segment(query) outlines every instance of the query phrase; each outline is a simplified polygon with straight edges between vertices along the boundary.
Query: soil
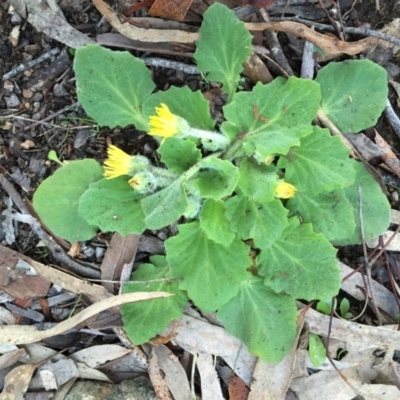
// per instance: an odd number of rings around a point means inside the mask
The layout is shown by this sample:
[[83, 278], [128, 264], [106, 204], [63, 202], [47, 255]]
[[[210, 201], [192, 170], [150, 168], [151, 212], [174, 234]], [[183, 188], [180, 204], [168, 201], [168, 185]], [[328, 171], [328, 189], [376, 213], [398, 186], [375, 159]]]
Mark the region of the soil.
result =
[[[61, 161], [87, 158], [94, 158], [100, 162], [104, 162], [107, 143], [111, 142], [132, 154], [152, 155], [157, 145], [153, 139], [132, 127], [120, 129], [109, 129], [105, 127], [98, 127], [95, 122], [88, 117], [80, 106], [74, 105], [77, 101], [74, 74], [72, 67], [73, 57], [70, 51], [62, 44], [37, 31], [32, 25], [24, 20], [19, 20], [8, 13], [9, 1], [0, 4], [0, 76], [6, 74], [21, 64], [36, 58], [53, 49], [60, 49], [59, 54], [44, 62], [2, 82], [0, 90], [0, 173], [4, 174], [14, 185], [22, 196], [30, 200], [38, 185], [57, 168], [56, 163], [47, 161], [47, 155], [50, 150], [54, 150]], [[400, 7], [395, 7], [396, 0], [380, 0], [381, 12], [376, 12], [374, 0], [349, 1], [341, 0], [342, 15], [351, 10], [348, 17], [348, 26], [369, 26], [373, 29], [378, 29], [400, 16]], [[80, 9], [66, 7], [63, 11], [69, 23], [87, 34], [92, 35], [100, 31], [97, 24], [101, 16], [89, 1], [78, 2]], [[50, 254], [44, 253], [37, 247], [38, 241], [28, 225], [20, 224], [15, 242], [7, 246], [45, 264], [51, 264], [55, 261]], [[194, 78], [183, 73], [161, 68], [152, 68], [154, 78], [160, 90], [172, 85], [181, 86], [188, 82], [192, 89], [202, 88], [204, 84], [199, 77]], [[378, 126], [379, 131], [393, 148], [396, 153], [400, 153], [400, 141], [383, 117]], [[361, 247], [341, 248], [339, 255], [351, 263], [357, 261], [362, 255]], [[13, 46], [9, 38], [12, 28], [18, 24], [22, 27], [17, 46]], [[0, 187], [0, 212], [8, 208], [8, 196]], [[86, 261], [99, 264], [102, 260], [88, 253]], [[299, 62], [293, 59], [292, 69], [298, 74]], [[40, 121], [56, 113], [58, 114], [44, 123]], [[4, 240], [4, 235], [0, 226], [0, 240]], [[284, 51], [290, 53], [290, 49], [284, 47]], [[393, 63], [398, 64], [397, 60], [391, 59]], [[396, 207], [398, 201], [392, 200]], [[192, 61], [186, 57], [185, 62]], [[224, 100], [220, 98], [219, 105]]]

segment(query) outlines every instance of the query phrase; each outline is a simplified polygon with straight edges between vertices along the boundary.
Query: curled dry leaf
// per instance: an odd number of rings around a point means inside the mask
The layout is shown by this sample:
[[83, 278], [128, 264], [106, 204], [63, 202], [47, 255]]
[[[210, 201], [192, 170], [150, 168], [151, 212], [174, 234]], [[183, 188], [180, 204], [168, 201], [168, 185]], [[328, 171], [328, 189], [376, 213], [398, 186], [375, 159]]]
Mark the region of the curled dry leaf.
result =
[[266, 30], [273, 30], [281, 32], [289, 33], [307, 40], [315, 45], [328, 54], [342, 54], [355, 55], [360, 53], [376, 43], [379, 39], [370, 37], [354, 42], [344, 42], [333, 36], [316, 32], [313, 30], [300, 23], [289, 21], [281, 21], [279, 22], [247, 23], [245, 25], [247, 29], [251, 31]]
[[127, 37], [134, 40], [146, 42], [169, 42], [192, 43], [199, 39], [199, 33], [179, 31], [181, 30], [168, 30], [146, 29], [142, 29], [124, 22], [120, 18], [117, 13], [114, 12], [111, 7], [101, 0], [92, 0], [95, 6], [101, 14], [105, 16], [110, 23], [118, 32]]

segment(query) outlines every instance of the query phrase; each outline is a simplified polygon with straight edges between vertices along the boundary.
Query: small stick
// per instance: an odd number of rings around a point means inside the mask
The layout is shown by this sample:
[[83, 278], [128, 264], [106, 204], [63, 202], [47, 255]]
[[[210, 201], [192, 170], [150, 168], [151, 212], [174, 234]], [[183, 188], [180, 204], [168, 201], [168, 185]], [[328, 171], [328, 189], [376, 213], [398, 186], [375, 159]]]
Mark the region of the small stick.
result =
[[33, 123], [25, 127], [24, 126], [24, 131], [36, 127], [36, 126], [44, 123], [52, 119], [68, 110], [75, 107], [80, 106], [80, 104], [79, 102], [75, 102], [75, 103], [66, 106], [62, 109], [52, 114], [41, 120]]
[[[269, 44], [271, 52], [275, 60], [282, 68], [286, 72], [288, 76], [294, 76], [293, 71], [290, 66], [285, 56], [278, 40], [277, 33], [274, 31], [266, 31], [265, 34]], [[270, 22], [270, 18], [268, 13], [264, 8], [260, 8], [260, 13], [265, 22]]]
[[313, 56], [313, 45], [310, 41], [305, 41], [302, 60], [301, 73], [301, 78], [306, 79], [313, 79], [314, 73], [315, 64], [315, 60]]
[[387, 99], [385, 111], [385, 115], [387, 118], [395, 133], [400, 137], [400, 120], [399, 118], [393, 109], [391, 104], [389, 100]]
[[158, 58], [153, 57], [151, 58], [147, 58], [143, 59], [143, 60], [147, 66], [151, 66], [158, 67], [168, 68], [176, 70], [181, 71], [189, 75], [199, 75], [200, 73], [197, 67], [192, 65], [187, 64], [180, 62], [174, 61]]
[[[68, 257], [60, 245], [46, 232], [42, 228], [39, 223], [31, 224], [31, 228], [40, 239], [45, 241], [53, 256], [57, 261], [64, 264], [73, 272], [84, 277], [98, 279], [100, 278], [100, 271], [85, 267]], [[23, 214], [31, 215], [28, 210], [19, 194], [10, 182], [0, 173], [0, 184]], [[32, 216], [32, 220], [36, 220]]]
[[382, 325], [382, 322], [379, 311], [374, 298], [372, 286], [371, 282], [372, 282], [371, 268], [372, 264], [369, 262], [364, 232], [364, 225], [363, 216], [362, 203], [363, 199], [361, 186], [359, 184], [358, 189], [358, 196], [359, 206], [358, 215], [360, 226], [360, 230], [362, 242], [363, 252], [365, 261], [364, 262], [366, 268], [367, 280], [367, 284], [369, 296], [371, 299], [372, 304], [380, 326]]
[[42, 62], [59, 53], [61, 49], [55, 48], [37, 58], [26, 63], [21, 64], [13, 70], [5, 74], [2, 79], [5, 80], [12, 78], [22, 72]]

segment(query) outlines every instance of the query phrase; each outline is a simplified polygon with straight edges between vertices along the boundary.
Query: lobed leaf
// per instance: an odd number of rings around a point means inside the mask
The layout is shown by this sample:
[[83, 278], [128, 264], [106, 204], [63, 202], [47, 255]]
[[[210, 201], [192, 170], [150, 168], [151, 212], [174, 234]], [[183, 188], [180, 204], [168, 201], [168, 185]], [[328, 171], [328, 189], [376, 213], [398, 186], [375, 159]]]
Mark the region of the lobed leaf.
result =
[[[179, 317], [183, 314], [183, 308], [187, 301], [187, 297], [179, 288], [179, 284], [177, 280], [168, 280], [168, 278], [173, 278], [170, 267], [161, 260], [157, 260], [158, 265], [148, 264], [141, 264], [138, 270], [132, 274], [132, 280], [138, 283], [124, 283], [123, 293], [148, 292], [167, 292], [175, 294], [174, 296], [150, 300], [145, 302], [138, 302], [125, 304], [121, 306], [122, 317], [124, 324], [124, 329], [134, 344], [139, 345], [147, 342], [165, 329], [172, 320]], [[152, 282], [152, 280], [159, 280], [164, 279], [164, 281]], [[158, 256], [158, 258], [165, 260], [165, 258]], [[142, 285], [137, 282], [143, 281]]]
[[187, 290], [189, 296], [199, 308], [206, 312], [218, 309], [230, 299], [236, 295], [241, 281], [246, 278], [246, 270], [250, 264], [248, 253], [249, 248], [236, 236], [228, 248], [209, 239], [204, 231], [200, 227], [198, 221], [183, 225], [179, 225], [179, 234], [165, 241], [167, 259], [172, 269], [172, 275], [183, 278], [180, 282], [180, 289]]
[[245, 62], [252, 51], [252, 36], [244, 26], [243, 22], [239, 21], [233, 12], [225, 6], [218, 3], [213, 3], [203, 15], [203, 21], [199, 31], [200, 35], [194, 58], [200, 71], [204, 74], [209, 81], [222, 83], [222, 90], [227, 93], [230, 99], [237, 88], [239, 83], [240, 74], [243, 70], [242, 62]]
[[201, 152], [192, 141], [183, 139], [174, 138], [172, 137], [165, 141], [160, 146], [157, 151], [161, 154], [161, 160], [169, 169], [178, 173], [184, 173], [191, 167], [199, 161], [201, 160]]
[[249, 272], [247, 279], [241, 282], [238, 293], [218, 310], [217, 318], [222, 321], [227, 331], [244, 342], [251, 352], [265, 361], [271, 363], [279, 363], [292, 347], [296, 333], [296, 307], [295, 300], [289, 296], [282, 294], [278, 294], [263, 284], [262, 279], [252, 276]]
[[142, 199], [142, 206], [145, 216], [145, 224], [148, 229], [160, 229], [171, 224], [177, 220], [182, 216], [189, 204], [187, 200], [186, 194], [183, 188], [181, 181], [178, 179], [169, 186], [153, 194]]
[[238, 168], [233, 165], [230, 161], [225, 160], [221, 160], [215, 157], [207, 157], [200, 161], [200, 170], [186, 183], [190, 191], [190, 189], [199, 191], [202, 197], [207, 198], [212, 198], [216, 200], [220, 199], [231, 194], [236, 187], [239, 176]]
[[255, 247], [263, 249], [269, 247], [275, 240], [279, 238], [283, 231], [288, 225], [287, 215], [288, 211], [283, 206], [281, 201], [276, 199], [263, 205], [257, 204], [246, 197], [241, 195], [238, 195], [226, 201], [226, 215], [233, 229], [240, 235], [243, 240], [250, 239], [254, 239]]
[[339, 189], [331, 192], [325, 192], [314, 195], [310, 193], [297, 191], [294, 197], [288, 201], [287, 208], [291, 211], [291, 215], [297, 215], [301, 217], [304, 222], [312, 223], [314, 231], [318, 233], [322, 233], [328, 240], [334, 243], [345, 240], [353, 234], [356, 225], [352, 206], [347, 198], [343, 189]]
[[180, 87], [171, 86], [167, 91], [160, 91], [150, 96], [143, 104], [143, 113], [146, 118], [156, 114], [155, 108], [160, 106], [161, 103], [166, 104], [172, 113], [185, 119], [192, 127], [201, 129], [210, 130], [214, 130], [215, 121], [211, 118], [209, 102], [205, 98], [200, 90], [193, 92], [188, 86]]
[[142, 105], [155, 89], [155, 85], [151, 78], [151, 72], [145, 65], [143, 61], [133, 56], [128, 52], [111, 51], [98, 45], [89, 44], [76, 50], [74, 62], [74, 68], [76, 76], [77, 96], [88, 115], [95, 119], [98, 124], [111, 127], [120, 126], [124, 127], [131, 124], [135, 125], [137, 129], [146, 131], [148, 127], [147, 119], [142, 115]]
[[278, 163], [278, 168], [285, 168], [285, 180], [293, 184], [300, 191], [306, 192], [310, 194], [317, 194], [325, 191], [329, 191], [350, 186], [355, 181], [355, 170], [349, 158], [349, 150], [344, 146], [339, 137], [331, 136], [328, 130], [314, 127], [313, 133], [301, 139], [301, 143], [299, 147], [292, 147], [286, 156], [281, 156]]
[[277, 186], [278, 175], [277, 174], [277, 168], [272, 165], [268, 165], [258, 164], [253, 160], [246, 158], [240, 163], [238, 186], [246, 196], [260, 203], [266, 203], [275, 199], [275, 190]]
[[297, 218], [292, 218], [288, 226], [283, 232], [280, 238], [273, 243], [269, 248], [263, 249], [257, 259], [259, 265], [259, 274], [265, 277], [265, 284], [278, 293], [283, 292], [290, 295], [294, 298], [310, 300], [336, 296], [341, 286], [340, 271], [336, 258], [336, 251], [324, 236], [313, 232], [311, 224], [300, 224]]
[[227, 247], [231, 244], [235, 237], [234, 233], [231, 229], [227, 218], [224, 211], [226, 211], [224, 202], [220, 200], [206, 199], [199, 216], [200, 226], [204, 231], [209, 239]]
[[103, 179], [91, 184], [89, 188], [80, 198], [78, 210], [80, 215], [89, 223], [98, 226], [103, 232], [112, 231], [116, 231], [124, 236], [131, 233], [142, 234], [146, 227], [144, 220], [145, 216], [142, 209], [140, 200], [144, 197], [131, 188], [126, 177], [122, 176], [114, 179]]
[[276, 154], [287, 154], [291, 146], [300, 146], [300, 138], [304, 137], [313, 132], [311, 122], [316, 116], [320, 100], [320, 89], [318, 84], [312, 81], [291, 77], [286, 81], [279, 78], [266, 85], [258, 84], [254, 87], [252, 92], [243, 92], [235, 94], [232, 103], [224, 107], [224, 114], [227, 122], [223, 123], [221, 129], [232, 141], [240, 134], [246, 154], [250, 156], [257, 152], [258, 159], [262, 160]]

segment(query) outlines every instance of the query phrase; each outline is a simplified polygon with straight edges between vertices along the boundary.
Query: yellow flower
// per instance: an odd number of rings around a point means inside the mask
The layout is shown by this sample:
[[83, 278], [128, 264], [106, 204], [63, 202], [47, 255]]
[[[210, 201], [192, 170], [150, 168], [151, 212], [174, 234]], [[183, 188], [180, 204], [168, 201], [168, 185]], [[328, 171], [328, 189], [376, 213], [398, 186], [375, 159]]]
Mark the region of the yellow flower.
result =
[[107, 151], [108, 158], [106, 160], [104, 164], [104, 176], [108, 179], [112, 179], [124, 175], [129, 175], [132, 169], [133, 157], [129, 155], [117, 147], [113, 145], [109, 145]]
[[189, 128], [188, 122], [182, 118], [172, 113], [171, 112], [166, 104], [162, 103], [161, 102], [160, 107], [155, 107], [157, 115], [150, 116], [149, 120], [150, 130], [148, 134], [152, 136], [158, 136], [163, 138], [163, 140], [175, 136], [179, 134], [184, 134]]
[[292, 185], [286, 182], [282, 181], [280, 181], [275, 191], [275, 197], [284, 199], [288, 199], [293, 197], [294, 196], [297, 189]]

